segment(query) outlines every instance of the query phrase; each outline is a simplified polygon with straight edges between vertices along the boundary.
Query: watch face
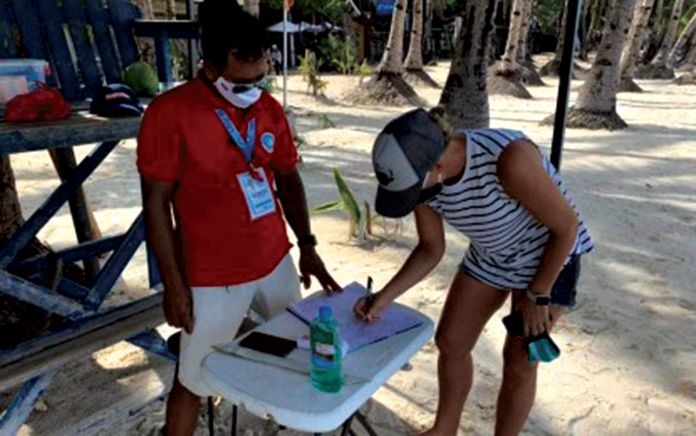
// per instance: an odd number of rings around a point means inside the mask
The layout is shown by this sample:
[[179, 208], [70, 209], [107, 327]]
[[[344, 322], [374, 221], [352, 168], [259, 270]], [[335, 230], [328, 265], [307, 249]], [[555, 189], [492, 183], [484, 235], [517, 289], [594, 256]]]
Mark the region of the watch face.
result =
[[539, 305], [549, 305], [550, 303], [550, 297], [546, 296], [537, 296], [536, 299], [536, 304]]

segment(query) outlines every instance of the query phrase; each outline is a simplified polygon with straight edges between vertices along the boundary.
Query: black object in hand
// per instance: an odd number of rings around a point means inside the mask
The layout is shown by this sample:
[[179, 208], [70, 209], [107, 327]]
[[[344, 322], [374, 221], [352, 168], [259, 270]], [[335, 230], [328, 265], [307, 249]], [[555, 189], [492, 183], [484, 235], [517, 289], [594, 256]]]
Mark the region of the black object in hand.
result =
[[523, 316], [521, 311], [518, 310], [503, 318], [502, 321], [511, 337], [523, 336], [524, 334]]

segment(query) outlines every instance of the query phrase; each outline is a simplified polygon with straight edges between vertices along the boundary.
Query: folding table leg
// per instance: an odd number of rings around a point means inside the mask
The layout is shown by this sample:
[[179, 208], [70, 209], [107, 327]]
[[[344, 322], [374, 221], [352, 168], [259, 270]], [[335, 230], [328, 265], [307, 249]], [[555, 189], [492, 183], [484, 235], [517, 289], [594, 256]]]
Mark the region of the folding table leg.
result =
[[359, 411], [355, 412], [355, 416], [362, 426], [368, 433], [371, 436], [378, 436], [376, 432], [371, 426], [364, 415]]
[[208, 424], [209, 434], [210, 436], [214, 436], [214, 408], [213, 399], [212, 395], [207, 397], [208, 417]]
[[341, 436], [348, 436], [350, 432], [351, 424], [355, 415], [352, 415], [346, 420], [342, 426]]
[[237, 414], [238, 410], [237, 405], [233, 405], [232, 413], [231, 430], [231, 434], [232, 436], [236, 436], [237, 426]]

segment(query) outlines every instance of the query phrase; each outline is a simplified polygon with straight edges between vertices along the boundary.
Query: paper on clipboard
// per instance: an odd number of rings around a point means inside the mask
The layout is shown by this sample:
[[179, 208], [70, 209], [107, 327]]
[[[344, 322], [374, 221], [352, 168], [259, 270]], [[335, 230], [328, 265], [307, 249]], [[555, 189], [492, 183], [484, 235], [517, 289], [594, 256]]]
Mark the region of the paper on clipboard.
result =
[[345, 287], [342, 293], [331, 296], [322, 294], [293, 303], [288, 307], [288, 311], [304, 322], [309, 324], [317, 316], [319, 309], [322, 305], [328, 305], [332, 307], [334, 317], [339, 325], [341, 338], [348, 344], [348, 353], [370, 344], [417, 327], [423, 322], [411, 312], [396, 305], [391, 305], [385, 309], [378, 321], [371, 323], [367, 323], [358, 319], [353, 312], [353, 308], [358, 299], [366, 295], [366, 288], [355, 282]]

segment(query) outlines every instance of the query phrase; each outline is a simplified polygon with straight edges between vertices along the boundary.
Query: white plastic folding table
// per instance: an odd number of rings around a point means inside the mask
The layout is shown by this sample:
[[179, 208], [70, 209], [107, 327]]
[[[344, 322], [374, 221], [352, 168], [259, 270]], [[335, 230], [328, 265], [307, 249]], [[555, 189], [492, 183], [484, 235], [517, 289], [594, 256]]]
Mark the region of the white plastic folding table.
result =
[[[412, 309], [402, 306], [423, 321], [421, 325], [405, 332], [397, 334], [349, 353], [344, 359], [343, 366], [346, 383], [341, 392], [334, 394], [321, 393], [311, 386], [309, 380], [309, 350], [295, 349], [285, 360], [271, 356], [267, 359], [245, 350], [244, 358], [234, 352], [241, 350], [237, 344], [243, 337], [237, 339], [225, 347], [211, 353], [204, 361], [203, 368], [206, 381], [217, 393], [235, 406], [232, 429], [234, 435], [236, 430], [236, 406], [243, 405], [246, 410], [257, 416], [272, 419], [281, 426], [317, 434], [343, 428], [343, 434], [347, 434], [354, 417], [372, 434], [376, 434], [358, 410], [394, 373], [404, 366], [415, 353], [431, 339], [435, 326], [428, 317]], [[294, 340], [309, 331], [308, 326], [293, 315], [287, 312], [253, 330]]]

